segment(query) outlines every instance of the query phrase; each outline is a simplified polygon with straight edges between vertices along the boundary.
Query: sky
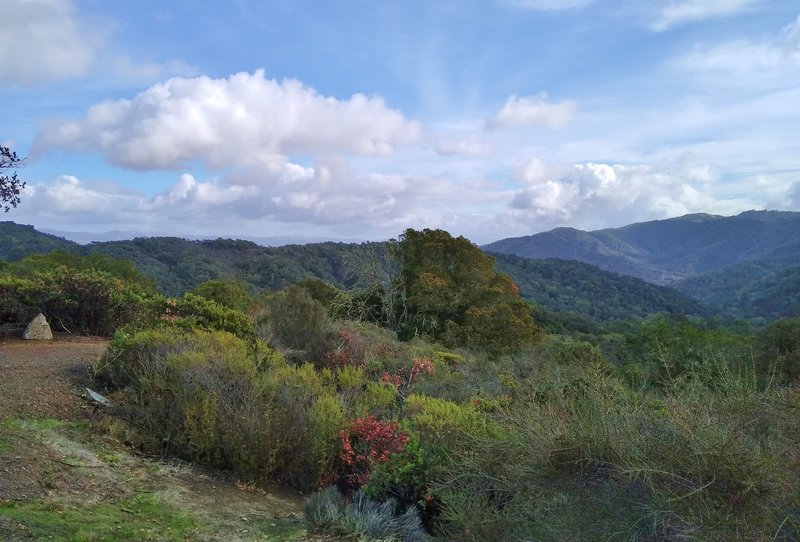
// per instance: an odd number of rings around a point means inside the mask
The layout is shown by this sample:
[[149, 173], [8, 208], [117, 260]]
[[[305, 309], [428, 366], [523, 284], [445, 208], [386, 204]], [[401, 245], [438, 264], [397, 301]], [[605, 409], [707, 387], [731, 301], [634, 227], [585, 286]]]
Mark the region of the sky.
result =
[[408, 228], [442, 228], [480, 243], [567, 226], [590, 230], [695, 213], [731, 215], [750, 209], [800, 210], [800, 4], [795, 0], [341, 0], [220, 0], [213, 2], [146, 0], [1, 0], [0, 7], [0, 143], [27, 158], [18, 175], [28, 183], [19, 206], [0, 218], [44, 229], [85, 232], [126, 231], [184, 236], [260, 237], [281, 236], [375, 240], [394, 238]]

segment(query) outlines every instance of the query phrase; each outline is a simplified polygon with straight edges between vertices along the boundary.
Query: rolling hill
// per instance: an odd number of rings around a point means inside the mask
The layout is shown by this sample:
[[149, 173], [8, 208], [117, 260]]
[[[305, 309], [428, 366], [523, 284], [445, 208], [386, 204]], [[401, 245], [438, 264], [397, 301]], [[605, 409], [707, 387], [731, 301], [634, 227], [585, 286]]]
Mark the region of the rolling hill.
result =
[[0, 259], [8, 261], [16, 261], [29, 254], [36, 253], [47, 253], [57, 250], [77, 250], [79, 245], [60, 237], [40, 232], [29, 225], [20, 225], [10, 221], [2, 221], [0, 225]]
[[691, 315], [710, 317], [716, 312], [711, 307], [675, 289], [651, 284], [643, 280], [600, 269], [595, 266], [580, 262], [556, 259], [530, 259], [512, 255], [495, 254], [497, 270], [509, 274], [520, 289], [520, 294], [525, 298], [558, 313], [571, 313], [598, 322], [636, 318], [644, 318], [655, 313]]
[[[305, 278], [316, 277], [343, 288], [353, 287], [375, 273], [386, 273], [384, 243], [321, 243], [275, 247], [264, 247], [248, 241], [223, 239], [196, 241], [167, 237], [144, 238], [81, 245], [38, 232], [29, 226], [5, 224], [6, 237], [0, 236], [0, 254], [11, 254], [10, 261], [31, 253], [65, 250], [83, 254], [99, 253], [132, 261], [139, 270], [155, 279], [159, 289], [168, 295], [177, 296], [209, 279], [235, 278], [251, 286], [254, 291], [263, 289], [276, 290]], [[551, 312], [595, 323], [621, 319], [638, 318], [661, 312], [710, 316], [714, 312], [707, 306], [676, 290], [650, 284], [642, 280], [602, 270], [589, 264], [560, 260], [535, 261], [511, 255], [494, 254], [498, 270], [509, 274], [519, 287], [522, 296]]]
[[752, 262], [769, 267], [771, 273], [800, 263], [800, 212], [749, 211], [736, 216], [726, 217], [703, 214], [694, 214], [671, 219], [633, 224], [625, 227], [587, 232], [570, 228], [560, 228], [530, 236], [500, 240], [485, 246], [488, 251], [532, 258], [559, 258], [579, 261], [595, 265], [603, 269], [640, 278], [659, 285], [676, 285], [681, 281], [745, 262]]

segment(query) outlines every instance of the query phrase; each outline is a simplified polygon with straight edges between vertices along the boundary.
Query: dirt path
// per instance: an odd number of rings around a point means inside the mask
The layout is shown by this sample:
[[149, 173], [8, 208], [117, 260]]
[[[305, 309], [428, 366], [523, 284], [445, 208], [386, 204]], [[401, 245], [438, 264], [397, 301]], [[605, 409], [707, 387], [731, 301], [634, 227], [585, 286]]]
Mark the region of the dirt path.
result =
[[107, 341], [99, 338], [86, 338], [66, 339], [60, 338], [56, 341], [28, 341], [17, 339], [0, 341], [0, 417], [37, 417], [64, 420], [77, 419], [86, 416], [89, 405], [78, 396], [91, 381], [89, 370], [93, 362], [99, 358], [106, 349]]
[[107, 342], [100, 339], [58, 339], [52, 342], [0, 340], [0, 541], [46, 540], [242, 540], [309, 540], [303, 529], [301, 496], [276, 490], [269, 492], [254, 490], [221, 473], [210, 472], [179, 461], [143, 457], [109, 436], [108, 426], [120, 423], [86, 401], [84, 388], [91, 385], [90, 366], [104, 352]]

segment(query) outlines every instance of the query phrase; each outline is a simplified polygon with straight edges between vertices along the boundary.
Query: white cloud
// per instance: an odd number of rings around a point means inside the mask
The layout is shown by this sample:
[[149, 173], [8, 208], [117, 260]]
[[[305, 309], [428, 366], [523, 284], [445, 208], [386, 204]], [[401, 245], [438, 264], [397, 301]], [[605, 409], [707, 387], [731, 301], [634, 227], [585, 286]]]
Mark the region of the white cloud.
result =
[[248, 232], [236, 226], [248, 222], [291, 224], [302, 223], [345, 233], [370, 232], [369, 237], [397, 235], [405, 226], [430, 226], [448, 205], [461, 206], [494, 199], [499, 206], [501, 199], [488, 193], [481, 187], [460, 186], [447, 179], [355, 172], [339, 157], [328, 157], [307, 168], [288, 162], [280, 173], [256, 169], [247, 172], [254, 178], [248, 185], [224, 176], [203, 181], [190, 174], [181, 174], [172, 186], [153, 196], [127, 190], [114, 183], [85, 181], [69, 175], [62, 175], [51, 181], [30, 183], [23, 197], [23, 203], [15, 212], [15, 219], [62, 229], [89, 228], [152, 230], [183, 232], [200, 231], [216, 228], [216, 234], [238, 230], [241, 236]]
[[504, 128], [512, 128], [531, 125], [539, 125], [551, 128], [561, 128], [567, 125], [574, 115], [577, 109], [576, 104], [568, 100], [556, 103], [550, 103], [545, 92], [537, 95], [519, 98], [514, 95], [510, 96], [502, 108], [491, 118], [487, 120], [485, 126], [487, 130], [492, 130]]
[[86, 74], [95, 56], [94, 51], [102, 45], [103, 39], [99, 33], [81, 22], [76, 15], [74, 7], [69, 0], [3, 0], [0, 4], [0, 82], [26, 86], [54, 80], [81, 76]]
[[657, 19], [650, 27], [657, 32], [661, 32], [681, 24], [734, 15], [746, 11], [762, 1], [760, 0], [676, 0], [666, 4], [660, 11]]
[[522, 165], [517, 171], [517, 179], [526, 186], [515, 193], [510, 204], [513, 220], [534, 223], [538, 230], [565, 224], [587, 228], [618, 226], [638, 221], [677, 216], [694, 212], [704, 212], [728, 215], [754, 208], [761, 208], [764, 204], [750, 199], [714, 193], [719, 189], [717, 173], [711, 168], [697, 162], [689, 155], [666, 167], [632, 166], [588, 162], [567, 167], [549, 166], [536, 159]]
[[131, 100], [106, 101], [93, 106], [83, 118], [51, 122], [40, 131], [34, 145], [35, 152], [59, 148], [74, 151], [100, 151], [109, 162], [128, 168], [140, 170], [177, 168], [192, 162], [200, 162], [213, 168], [281, 162], [283, 156], [293, 153], [348, 152], [366, 155], [384, 155], [392, 153], [396, 146], [412, 143], [420, 137], [421, 127], [398, 111], [388, 108], [381, 98], [357, 94], [345, 101], [323, 96], [296, 80], [277, 81], [265, 77], [263, 69], [252, 73], [238, 73], [226, 79], [213, 79], [208, 77], [176, 78], [152, 86]]
[[[746, 40], [740, 40], [722, 43], [709, 47], [698, 45], [689, 53], [677, 59], [675, 66], [679, 69], [689, 72], [702, 79], [708, 79], [713, 77], [736, 78], [732, 81], [741, 85], [743, 77], [745, 83], [764, 83], [753, 79], [774, 76], [783, 77], [790, 70], [797, 72], [800, 67], [800, 15], [795, 21], [784, 28], [780, 36], [768, 38], [758, 42]], [[766, 82], [771, 84], [776, 82], [771, 79]]]

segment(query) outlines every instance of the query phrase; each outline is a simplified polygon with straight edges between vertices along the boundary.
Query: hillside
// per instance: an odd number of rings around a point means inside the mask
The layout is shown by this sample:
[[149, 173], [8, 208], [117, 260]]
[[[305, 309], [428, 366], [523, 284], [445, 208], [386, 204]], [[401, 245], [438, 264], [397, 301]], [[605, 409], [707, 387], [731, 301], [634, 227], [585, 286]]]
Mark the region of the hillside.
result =
[[592, 264], [604, 269], [640, 278], [657, 284], [668, 285], [743, 262], [757, 262], [769, 266], [772, 271], [800, 263], [800, 244], [797, 239], [800, 228], [800, 212], [749, 211], [733, 217], [696, 214], [671, 219], [634, 224], [624, 227], [587, 232], [570, 228], [561, 228], [530, 236], [500, 240], [485, 246], [486, 250], [532, 258], [557, 258], [574, 260]]
[[678, 290], [723, 310], [726, 316], [748, 318], [760, 317], [769, 319], [800, 316], [800, 265], [787, 266], [779, 260], [767, 259], [762, 261], [745, 262], [729, 266], [707, 274], [679, 281], [673, 286]]
[[43, 233], [36, 230], [31, 225], [20, 225], [10, 221], [0, 222], [0, 259], [8, 261], [16, 261], [29, 254], [36, 253], [48, 253], [58, 249], [69, 250], [77, 250], [77, 244], [57, 236]]
[[81, 249], [84, 254], [98, 253], [131, 260], [141, 271], [156, 278], [159, 290], [169, 295], [178, 295], [210, 279], [233, 278], [251, 285], [255, 289], [276, 290], [306, 278], [316, 277], [341, 287], [351, 286], [357, 273], [350, 269], [357, 269], [371, 260], [380, 245], [373, 243], [360, 244], [326, 243], [303, 245], [290, 245], [274, 248], [261, 246], [249, 241], [223, 239], [196, 241], [166, 237], [158, 237], [91, 244]]
[[579, 262], [555, 259], [529, 259], [512, 255], [495, 254], [497, 269], [512, 276], [523, 297], [558, 313], [575, 313], [596, 322], [646, 317], [658, 313], [710, 316], [714, 314], [713, 308], [671, 288], [651, 284], [642, 280], [599, 269], [595, 266]]
[[[18, 226], [14, 229], [6, 226], [7, 230], [21, 234], [18, 240], [12, 232], [6, 240], [0, 240], [0, 252], [14, 250], [16, 260], [28, 253], [65, 249], [83, 254], [100, 254], [131, 260], [141, 272], [155, 278], [159, 290], [169, 295], [177, 296], [207, 280], [221, 278], [235, 278], [251, 286], [254, 291], [262, 289], [277, 290], [305, 278], [316, 277], [342, 288], [352, 287], [378, 272], [385, 272], [383, 243], [348, 244], [331, 242], [277, 247], [264, 247], [248, 241], [222, 239], [201, 241], [162, 237], [95, 243], [83, 246], [40, 233], [30, 227]], [[493, 254], [497, 260], [497, 270], [510, 274], [524, 297], [553, 312], [577, 315], [596, 323], [612, 320], [642, 317], [660, 312], [702, 315], [710, 315], [711, 309], [672, 289], [655, 286], [640, 280], [605, 271], [590, 265], [561, 260], [538, 262], [509, 255]]]

